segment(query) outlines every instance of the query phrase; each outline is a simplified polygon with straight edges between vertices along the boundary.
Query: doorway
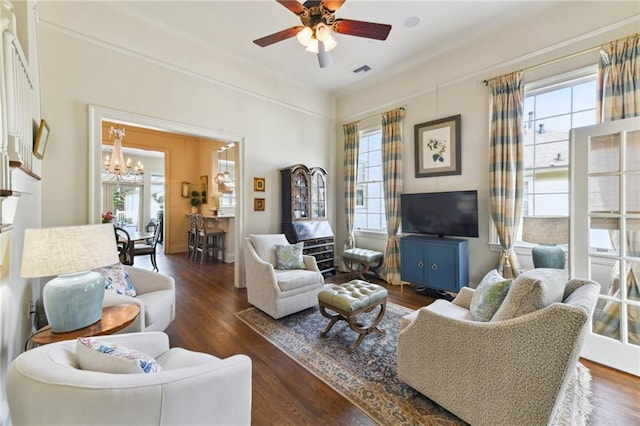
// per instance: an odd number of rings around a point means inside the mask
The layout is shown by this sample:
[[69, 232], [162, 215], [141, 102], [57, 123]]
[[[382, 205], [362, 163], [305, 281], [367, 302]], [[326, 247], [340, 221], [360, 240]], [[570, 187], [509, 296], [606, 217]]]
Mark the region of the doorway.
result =
[[[234, 287], [241, 287], [243, 282], [241, 259], [239, 253], [245, 228], [244, 219], [244, 206], [242, 194], [244, 193], [244, 173], [243, 169], [244, 149], [243, 138], [238, 135], [200, 127], [155, 118], [137, 114], [95, 106], [89, 106], [89, 223], [95, 223], [101, 215], [100, 209], [102, 194], [101, 181], [102, 159], [102, 125], [104, 121], [119, 123], [171, 134], [222, 141], [235, 144], [236, 150], [236, 158], [235, 169], [237, 177], [234, 190], [237, 201], [235, 211], [233, 235], [234, 259]], [[165, 200], [174, 197], [180, 197], [182, 182], [179, 176], [171, 176], [171, 168], [167, 167], [165, 190]], [[180, 224], [171, 224], [167, 221], [165, 225], [164, 245], [170, 245], [172, 236], [177, 241], [181, 233], [186, 235], [187, 226], [185, 222], [183, 231]], [[165, 151], [165, 159], [168, 164], [172, 164], [172, 154], [170, 149]], [[174, 214], [179, 215], [181, 206], [177, 206]], [[172, 212], [166, 211], [167, 216]]]

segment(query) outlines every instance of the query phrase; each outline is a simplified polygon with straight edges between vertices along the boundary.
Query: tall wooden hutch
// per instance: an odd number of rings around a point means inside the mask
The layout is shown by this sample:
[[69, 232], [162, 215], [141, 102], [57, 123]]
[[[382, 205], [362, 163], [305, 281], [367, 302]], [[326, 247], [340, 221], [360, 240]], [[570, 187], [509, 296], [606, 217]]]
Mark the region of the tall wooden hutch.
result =
[[304, 242], [304, 253], [315, 257], [319, 268], [322, 273], [335, 273], [334, 258], [334, 236], [326, 215], [326, 171], [318, 166], [310, 168], [300, 163], [281, 170], [282, 182], [282, 231], [286, 236], [290, 243]]

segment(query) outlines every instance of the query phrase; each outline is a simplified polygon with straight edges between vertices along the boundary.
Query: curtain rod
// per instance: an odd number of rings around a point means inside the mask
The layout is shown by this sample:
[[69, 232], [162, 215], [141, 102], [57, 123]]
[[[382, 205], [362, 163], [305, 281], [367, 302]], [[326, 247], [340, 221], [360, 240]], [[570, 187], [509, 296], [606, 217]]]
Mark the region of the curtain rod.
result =
[[[379, 117], [380, 117], [385, 113], [377, 113], [359, 120], [353, 121], [358, 123], [369, 120]], [[403, 110], [404, 110], [407, 105], [402, 105], [404, 106], [398, 107]], [[390, 111], [392, 111], [391, 109]]]
[[[601, 46], [597, 46], [589, 48], [576, 52], [557, 58], [553, 59], [537, 64], [527, 67], [521, 69], [521, 71], [526, 71], [534, 69], [552, 64], [558, 62], [571, 58], [591, 52], [597, 50], [601, 49]], [[498, 77], [494, 77], [492, 78], [483, 80], [484, 85], [488, 85], [488, 82]]]

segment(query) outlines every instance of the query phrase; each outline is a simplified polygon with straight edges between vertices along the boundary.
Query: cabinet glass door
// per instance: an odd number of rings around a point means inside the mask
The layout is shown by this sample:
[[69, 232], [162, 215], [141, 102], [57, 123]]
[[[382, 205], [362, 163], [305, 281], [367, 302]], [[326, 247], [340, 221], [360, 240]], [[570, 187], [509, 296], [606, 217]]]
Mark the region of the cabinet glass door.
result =
[[292, 199], [293, 219], [304, 219], [309, 218], [309, 183], [307, 173], [303, 170], [297, 170], [292, 177]]
[[324, 176], [319, 172], [315, 172], [317, 173], [313, 173], [311, 178], [312, 184], [311, 192], [312, 196], [311, 202], [312, 212], [312, 218], [326, 218], [326, 206], [325, 193], [326, 195], [325, 187], [326, 185]]
[[587, 277], [601, 283], [601, 291], [592, 317], [591, 332], [587, 337], [582, 355], [586, 358], [640, 376], [640, 118], [615, 121], [573, 130], [571, 143], [572, 151], [571, 230], [570, 263], [572, 277]]

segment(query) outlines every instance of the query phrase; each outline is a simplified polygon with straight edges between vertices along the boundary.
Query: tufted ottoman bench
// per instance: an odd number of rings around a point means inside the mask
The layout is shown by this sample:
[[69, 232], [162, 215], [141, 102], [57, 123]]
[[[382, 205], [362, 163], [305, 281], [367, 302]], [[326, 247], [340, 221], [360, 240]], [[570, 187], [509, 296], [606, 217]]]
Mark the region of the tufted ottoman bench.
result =
[[[320, 336], [325, 336], [339, 319], [347, 322], [353, 331], [359, 334], [358, 340], [346, 351], [350, 353], [358, 348], [365, 336], [374, 331], [384, 335], [384, 331], [376, 327], [382, 319], [386, 310], [387, 290], [381, 286], [360, 280], [353, 280], [347, 283], [339, 285], [333, 284], [326, 284], [318, 294], [320, 313], [331, 321]], [[370, 311], [379, 306], [380, 308], [378, 315], [368, 327], [356, 322], [356, 316], [361, 313]], [[330, 314], [327, 309], [336, 312], [336, 314]]]
[[363, 274], [373, 268], [372, 272], [379, 278], [376, 268], [378, 268], [382, 265], [383, 257], [383, 253], [369, 249], [355, 248], [344, 250], [342, 257], [347, 268], [358, 276], [361, 280], [365, 280]]

